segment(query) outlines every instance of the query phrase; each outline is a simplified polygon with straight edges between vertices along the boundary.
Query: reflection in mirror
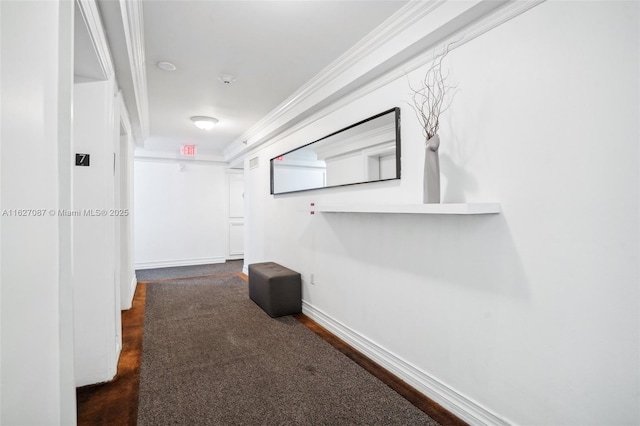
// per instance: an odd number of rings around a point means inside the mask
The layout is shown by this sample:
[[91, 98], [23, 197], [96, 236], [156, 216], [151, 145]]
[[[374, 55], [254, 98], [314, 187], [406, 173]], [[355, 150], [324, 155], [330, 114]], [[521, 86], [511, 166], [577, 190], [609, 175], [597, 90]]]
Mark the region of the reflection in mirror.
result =
[[400, 179], [400, 108], [394, 108], [364, 120], [318, 140], [271, 159], [271, 193], [276, 194], [394, 179]]

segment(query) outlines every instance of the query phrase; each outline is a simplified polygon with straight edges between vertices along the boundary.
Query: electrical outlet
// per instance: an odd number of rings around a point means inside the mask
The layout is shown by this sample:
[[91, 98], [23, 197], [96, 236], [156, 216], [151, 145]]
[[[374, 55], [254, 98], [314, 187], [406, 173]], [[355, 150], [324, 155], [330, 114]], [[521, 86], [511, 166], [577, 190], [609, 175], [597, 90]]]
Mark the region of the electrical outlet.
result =
[[315, 273], [311, 273], [310, 276], [310, 281], [312, 285], [315, 285], [314, 274]]

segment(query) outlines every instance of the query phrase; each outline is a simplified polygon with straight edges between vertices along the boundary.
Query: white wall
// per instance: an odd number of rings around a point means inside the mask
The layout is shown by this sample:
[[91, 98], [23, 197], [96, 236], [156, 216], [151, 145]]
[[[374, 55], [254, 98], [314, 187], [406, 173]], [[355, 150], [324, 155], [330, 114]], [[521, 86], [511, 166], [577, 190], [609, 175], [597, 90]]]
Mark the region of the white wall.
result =
[[0, 105], [1, 209], [45, 209], [46, 216], [2, 216], [1, 254], [0, 407], [0, 423], [28, 425], [75, 424], [75, 390], [73, 386], [73, 342], [71, 338], [71, 286], [68, 267], [69, 258], [62, 255], [60, 250], [70, 243], [69, 228], [62, 225], [59, 218], [48, 214], [49, 210], [68, 206], [70, 161], [59, 161], [58, 153], [71, 152], [70, 142], [72, 75], [71, 62], [73, 3], [48, 1], [44, 2], [0, 2], [1, 67], [0, 72]]
[[74, 288], [76, 385], [81, 386], [110, 380], [116, 375], [118, 356], [121, 344], [119, 277], [116, 281], [115, 242], [120, 240], [115, 232], [115, 220], [123, 219], [110, 214], [115, 207], [114, 196], [115, 179], [114, 172], [114, 146], [119, 143], [119, 124], [115, 119], [113, 82], [106, 81], [76, 84], [74, 88], [74, 148], [76, 153], [90, 154], [90, 167], [74, 167], [74, 211], [83, 213], [78, 217], [74, 217]]
[[[443, 117], [441, 155], [443, 202], [501, 202], [502, 214], [477, 217], [303, 213], [309, 203], [375, 202], [420, 203], [423, 144], [420, 128], [409, 106], [407, 79], [402, 77], [320, 119], [259, 152], [261, 167], [247, 170], [246, 264], [269, 260], [279, 262], [302, 273], [305, 312], [367, 350], [404, 379], [472, 423], [557, 424], [639, 424], [639, 211], [639, 5], [635, 2], [559, 2], [549, 0], [451, 52], [447, 64], [459, 88], [452, 109]], [[296, 141], [311, 140], [393, 106], [402, 107], [402, 180], [280, 196], [270, 196], [268, 159], [294, 148]], [[414, 82], [425, 72], [425, 66], [408, 76]]]
[[[200, 264], [219, 263], [224, 262], [228, 255], [228, 186], [225, 166], [205, 163], [161, 161], [135, 159], [135, 261], [137, 269]], [[184, 165], [184, 170], [180, 172], [180, 164]]]

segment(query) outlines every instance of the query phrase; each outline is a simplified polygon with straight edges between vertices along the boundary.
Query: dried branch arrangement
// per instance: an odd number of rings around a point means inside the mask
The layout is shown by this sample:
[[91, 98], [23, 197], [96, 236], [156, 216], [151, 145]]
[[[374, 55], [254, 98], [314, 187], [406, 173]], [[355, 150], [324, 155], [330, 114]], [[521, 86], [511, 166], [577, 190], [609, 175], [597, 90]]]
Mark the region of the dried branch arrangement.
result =
[[431, 138], [437, 134], [439, 127], [439, 120], [441, 115], [450, 107], [453, 96], [449, 96], [451, 91], [457, 87], [447, 83], [448, 73], [443, 73], [442, 66], [442, 62], [449, 52], [451, 47], [451, 43], [444, 48], [442, 53], [435, 55], [431, 66], [426, 72], [421, 82], [421, 87], [416, 89], [409, 84], [412, 94], [412, 106], [418, 119], [422, 126], [424, 135], [427, 140]]

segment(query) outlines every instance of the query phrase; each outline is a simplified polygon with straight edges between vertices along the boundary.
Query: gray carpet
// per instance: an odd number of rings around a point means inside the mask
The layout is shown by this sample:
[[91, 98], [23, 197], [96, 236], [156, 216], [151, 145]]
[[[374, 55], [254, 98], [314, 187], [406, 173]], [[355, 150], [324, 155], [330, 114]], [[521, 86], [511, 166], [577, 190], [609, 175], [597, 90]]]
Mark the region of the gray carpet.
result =
[[141, 270], [136, 270], [136, 274], [137, 280], [146, 282], [153, 281], [159, 281], [169, 279], [193, 277], [197, 277], [225, 273], [242, 272], [243, 260], [228, 260], [224, 263], [175, 267], [160, 268]]
[[178, 280], [147, 285], [139, 400], [138, 425], [437, 425], [429, 417], [290, 316], [272, 319], [250, 300], [246, 283], [237, 276]]

